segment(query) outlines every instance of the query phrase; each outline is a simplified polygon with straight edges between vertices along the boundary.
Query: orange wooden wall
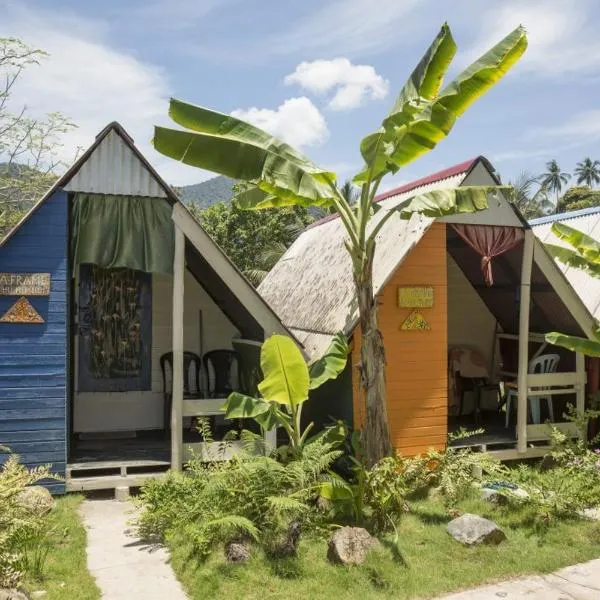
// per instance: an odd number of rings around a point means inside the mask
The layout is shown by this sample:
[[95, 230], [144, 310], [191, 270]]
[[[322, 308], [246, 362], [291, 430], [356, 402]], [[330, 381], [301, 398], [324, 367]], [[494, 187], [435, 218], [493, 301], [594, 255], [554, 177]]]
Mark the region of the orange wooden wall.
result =
[[[405, 455], [413, 455], [425, 452], [430, 448], [445, 448], [447, 436], [447, 294], [446, 233], [445, 224], [435, 223], [401, 265], [380, 294], [378, 318], [386, 349], [388, 410], [393, 445], [397, 451]], [[420, 310], [431, 326], [431, 331], [401, 331], [400, 326], [413, 310], [398, 307], [397, 292], [399, 286], [420, 286], [434, 287], [434, 307]], [[353, 369], [354, 427], [361, 427], [364, 417], [364, 397], [359, 385], [358, 369]], [[354, 366], [360, 362], [360, 339], [358, 328], [355, 332], [352, 360]]]

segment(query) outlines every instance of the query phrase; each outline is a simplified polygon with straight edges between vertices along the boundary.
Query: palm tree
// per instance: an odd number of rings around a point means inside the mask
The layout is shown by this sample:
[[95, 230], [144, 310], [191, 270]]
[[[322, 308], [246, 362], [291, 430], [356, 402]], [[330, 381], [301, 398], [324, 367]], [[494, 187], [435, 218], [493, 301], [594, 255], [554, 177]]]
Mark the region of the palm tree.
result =
[[[548, 189], [541, 181], [541, 176], [534, 176], [526, 171], [522, 171], [515, 180], [510, 182], [514, 195], [512, 201], [522, 214], [527, 220], [545, 215], [552, 211], [553, 205], [548, 196]], [[535, 193], [533, 190], [535, 185], [539, 186]]]
[[564, 183], [565, 186], [571, 177], [570, 173], [562, 172], [556, 160], [554, 159], [546, 163], [546, 172], [540, 176], [542, 179], [541, 183], [550, 191], [555, 193], [557, 198], [561, 191]]
[[597, 160], [593, 161], [588, 156], [581, 162], [577, 163], [575, 170], [575, 174], [577, 175], [577, 183], [580, 184], [584, 183], [591, 188], [595, 184], [600, 183], [600, 161]]

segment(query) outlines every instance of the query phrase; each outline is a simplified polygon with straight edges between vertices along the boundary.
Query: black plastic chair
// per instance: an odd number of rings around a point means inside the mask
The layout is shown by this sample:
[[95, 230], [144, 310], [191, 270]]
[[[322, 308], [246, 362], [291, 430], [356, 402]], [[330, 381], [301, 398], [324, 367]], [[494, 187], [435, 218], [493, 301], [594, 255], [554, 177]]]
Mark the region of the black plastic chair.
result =
[[213, 398], [224, 398], [239, 387], [241, 366], [241, 361], [239, 353], [233, 350], [225, 349], [208, 351], [203, 358], [205, 368], [207, 385], [208, 397]]
[[[183, 356], [183, 398], [197, 398], [201, 396], [200, 383], [200, 374], [202, 362], [200, 356], [192, 352], [184, 351]], [[160, 357], [160, 364], [162, 372], [163, 384], [164, 408], [164, 415], [163, 428], [165, 432], [169, 429], [172, 406], [172, 385], [173, 363], [173, 352], [167, 352]], [[166, 368], [168, 364], [171, 375], [171, 390], [167, 389], [167, 377]]]

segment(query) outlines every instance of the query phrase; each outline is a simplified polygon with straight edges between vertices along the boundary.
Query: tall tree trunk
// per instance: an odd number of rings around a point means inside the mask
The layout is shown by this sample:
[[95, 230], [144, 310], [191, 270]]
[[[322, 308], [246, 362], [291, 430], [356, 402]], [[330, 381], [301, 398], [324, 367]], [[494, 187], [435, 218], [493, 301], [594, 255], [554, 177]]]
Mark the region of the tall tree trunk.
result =
[[387, 411], [385, 366], [386, 368], [385, 349], [382, 335], [378, 328], [377, 321], [377, 305], [373, 293], [373, 280], [372, 275], [374, 252], [374, 246], [368, 253], [368, 257], [361, 274], [355, 274], [355, 284], [358, 300], [361, 335], [361, 385], [365, 393], [366, 405], [366, 418], [363, 431], [363, 443], [365, 451], [367, 464], [371, 466], [384, 457], [392, 454], [392, 449]]

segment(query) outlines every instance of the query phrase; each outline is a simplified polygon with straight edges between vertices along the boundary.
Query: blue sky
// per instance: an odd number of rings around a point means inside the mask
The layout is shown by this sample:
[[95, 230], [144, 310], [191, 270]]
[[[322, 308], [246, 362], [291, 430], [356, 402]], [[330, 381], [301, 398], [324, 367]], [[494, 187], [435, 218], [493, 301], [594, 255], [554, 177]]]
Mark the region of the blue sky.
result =
[[58, 110], [70, 116], [79, 127], [65, 139], [62, 156], [69, 161], [78, 146], [87, 146], [107, 122], [119, 120], [163, 176], [175, 186], [204, 180], [212, 175], [181, 165], [155, 154], [149, 143], [153, 124], [169, 122], [165, 114], [170, 95], [248, 118], [296, 145], [317, 162], [337, 171], [343, 181], [361, 168], [358, 144], [363, 136], [376, 129], [404, 81], [446, 19], [450, 25], [459, 48], [454, 74], [520, 23], [528, 29], [531, 47], [512, 73], [484, 97], [459, 121], [449, 137], [427, 156], [410, 165], [384, 183], [382, 190], [484, 153], [506, 181], [524, 170], [541, 173], [547, 160], [556, 158], [564, 170], [572, 171], [576, 162], [587, 156], [600, 159], [600, 36], [600, 15], [596, 0], [505, 0], [501, 1], [461, 0], [341, 0], [286, 2], [279, 0], [145, 0], [86, 2], [71, 0], [0, 0], [3, 18], [1, 35], [16, 36], [51, 53], [45, 63], [26, 72], [15, 92], [14, 103], [26, 103], [33, 115]]

